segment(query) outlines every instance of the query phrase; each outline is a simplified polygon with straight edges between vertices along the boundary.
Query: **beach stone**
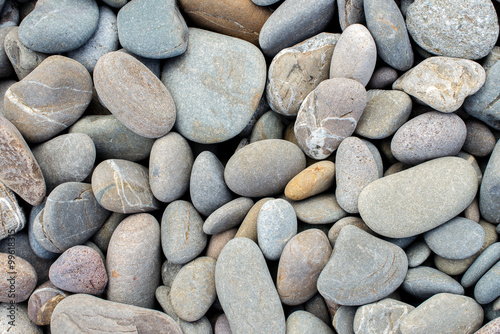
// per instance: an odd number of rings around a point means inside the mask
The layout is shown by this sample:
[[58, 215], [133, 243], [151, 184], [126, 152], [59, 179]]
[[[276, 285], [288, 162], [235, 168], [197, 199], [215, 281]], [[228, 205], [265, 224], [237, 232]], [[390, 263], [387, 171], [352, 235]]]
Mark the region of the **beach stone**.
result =
[[206, 251], [206, 255], [216, 260], [217, 260], [219, 255], [223, 248], [228, 242], [234, 238], [237, 232], [237, 228], [233, 228], [217, 234], [212, 235], [208, 244]]
[[433, 54], [444, 56], [471, 59], [479, 59], [484, 57], [491, 51], [499, 35], [499, 25], [495, 9], [491, 1], [481, 0], [475, 0], [462, 3], [452, 1], [418, 0], [409, 6], [406, 16], [406, 22], [408, 30], [416, 43], [425, 50]]
[[1, 227], [0, 234], [0, 240], [7, 238], [7, 237], [15, 234], [24, 228], [26, 224], [26, 218], [22, 208], [19, 204], [14, 193], [2, 183], [0, 181], [0, 223]]
[[133, 53], [143, 57], [155, 59], [163, 59], [177, 56], [185, 52], [187, 47], [188, 33], [188, 28], [176, 4], [176, 1], [170, 0], [137, 0], [124, 5], [118, 13], [117, 20], [118, 34], [120, 43], [124, 48]]
[[4, 116], [12, 122], [29, 142], [38, 143], [48, 140], [64, 130], [75, 122], [83, 113], [91, 101], [92, 95], [92, 80], [87, 70], [78, 62], [66, 57], [55, 55], [46, 59], [21, 81], [11, 86], [4, 95]]
[[318, 278], [318, 290], [325, 299], [346, 306], [355, 306], [370, 303], [385, 297], [395, 291], [402, 284], [407, 272], [408, 264], [406, 255], [402, 249], [367, 233], [354, 226], [345, 226], [341, 231], [337, 239], [332, 256]]
[[271, 57], [275, 56], [278, 52], [285, 48], [292, 46], [323, 31], [333, 18], [335, 7], [335, 0], [317, 0], [313, 1], [293, 0], [281, 4], [271, 15], [266, 21], [262, 27], [259, 37], [259, 45], [265, 55]]
[[330, 313], [329, 312], [325, 302], [322, 296], [318, 293], [317, 293], [307, 301], [304, 305], [305, 311], [312, 313], [314, 315], [319, 318], [326, 323], [331, 323]]
[[20, 304], [0, 303], [0, 317], [5, 320], [0, 323], [0, 331], [7, 333], [9, 332], [13, 333], [34, 334], [43, 334], [43, 330], [30, 321], [27, 310], [25, 305]]
[[173, 308], [170, 295], [171, 293], [171, 287], [169, 286], [164, 286], [162, 285], [157, 288], [155, 292], [155, 296], [163, 311], [165, 313], [171, 317], [179, 324], [180, 324], [180, 320], [178, 316]]
[[349, 25], [356, 24], [358, 23], [361, 24], [365, 23], [365, 20], [363, 4], [363, 0], [337, 0], [339, 19], [340, 26], [343, 32]]
[[140, 136], [130, 130], [125, 126], [113, 115], [94, 115], [90, 116], [85, 116], [81, 118], [69, 128], [69, 133], [83, 133], [89, 136], [94, 143], [97, 156], [102, 159], [122, 159], [132, 161], [139, 161], [148, 157], [155, 140], [153, 139]]
[[180, 270], [184, 265], [185, 264], [175, 264], [171, 262], [167, 259], [163, 264], [161, 269], [162, 283], [166, 286], [171, 287], [172, 284], [176, 276]]
[[59, 302], [69, 295], [69, 294], [59, 289], [49, 281], [47, 281], [34, 290], [29, 299], [27, 309], [27, 314], [30, 320], [36, 325], [41, 326], [49, 325], [52, 314], [55, 307]]
[[32, 152], [42, 171], [46, 184], [48, 193], [57, 186], [66, 182], [80, 182], [85, 180], [89, 176], [92, 171], [96, 157], [96, 150], [92, 139], [87, 135], [80, 133], [73, 133], [58, 136], [41, 144], [33, 149]]
[[412, 243], [405, 251], [407, 255], [409, 268], [417, 267], [424, 263], [428, 259], [432, 252], [431, 250], [424, 240], [419, 240]]
[[269, 107], [265, 96], [263, 95], [260, 100], [251, 118], [245, 127], [239, 134], [238, 136], [241, 137], [245, 138], [251, 135], [254, 126], [260, 117], [264, 115], [265, 113], [269, 111], [270, 107]]
[[338, 204], [347, 212], [353, 214], [358, 212], [358, 197], [363, 188], [370, 183], [382, 176], [382, 170], [377, 167], [377, 160], [381, 160], [380, 154], [376, 152], [377, 156], [368, 148], [368, 143], [356, 137], [348, 137], [342, 141], [338, 148], [335, 160], [336, 170], [336, 187], [335, 194]]
[[241, 223], [248, 212], [254, 204], [252, 199], [244, 197], [240, 197], [225, 204], [216, 210], [211, 214], [207, 218], [203, 224], [203, 229], [204, 233], [211, 235], [223, 232], [237, 226]]
[[211, 323], [208, 319], [207, 317], [203, 317], [197, 321], [193, 322], [188, 322], [181, 319], [179, 319], [178, 323], [184, 334], [199, 334], [212, 333], [212, 327]]
[[475, 334], [493, 334], [498, 333], [498, 332], [500, 328], [500, 318], [496, 318], [492, 320], [479, 329]]
[[464, 217], [478, 223], [480, 222], [480, 217], [479, 202], [477, 196], [471, 203], [464, 211]]
[[498, 297], [500, 296], [499, 288], [500, 286], [500, 262], [498, 262], [490, 268], [478, 281], [474, 289], [474, 297], [477, 302], [481, 304], [486, 304], [494, 301]]
[[484, 157], [490, 155], [493, 150], [496, 143], [495, 137], [487, 125], [477, 120], [473, 119], [466, 119], [465, 123], [467, 130], [467, 134], [466, 139], [463, 146], [463, 150], [477, 157]]
[[355, 80], [366, 86], [372, 76], [377, 58], [377, 47], [372, 36], [366, 27], [360, 24], [352, 24], [345, 29], [339, 39], [336, 45], [332, 56], [330, 68], [330, 78], [347, 78]]
[[[162, 81], [172, 94], [177, 110], [176, 130], [188, 140], [203, 144], [223, 142], [236, 136], [245, 128], [257, 107], [263, 93], [266, 80], [266, 67], [265, 60], [260, 50], [253, 45], [240, 39], [190, 27], [189, 34], [188, 50], [180, 56], [165, 62], [161, 75]], [[191, 112], [196, 109], [196, 113]]]
[[[476, 173], [470, 164], [462, 158], [454, 157], [444, 157], [429, 161], [395, 174], [377, 180], [371, 183], [363, 189], [359, 196], [358, 205], [361, 218], [373, 231], [384, 236], [394, 238], [401, 238], [413, 236], [430, 230], [444, 223], [458, 215], [471, 203], [475, 196], [478, 188]], [[427, 191], [432, 188], [432, 192]]]
[[[414, 242], [417, 237], [418, 236], [411, 236], [413, 237], [399, 238], [393, 238], [383, 237], [383, 240], [387, 241], [403, 249], [407, 248], [410, 245]], [[373, 235], [378, 236], [374, 231], [373, 234]]]
[[482, 179], [483, 175], [482, 170], [474, 156], [471, 155], [463, 151], [460, 151], [457, 155], [457, 157], [463, 158], [465, 160], [473, 167], [475, 171], [477, 176], [478, 183], [480, 186]]
[[[148, 68], [135, 58], [123, 52], [115, 51], [106, 54], [100, 58], [95, 66], [93, 77], [96, 91], [102, 104], [127, 127], [138, 135], [149, 138], [158, 138], [163, 136], [171, 130], [176, 120], [176, 107], [169, 91], [155, 75]], [[132, 94], [135, 99], [129, 99]]]
[[314, 315], [308, 312], [304, 311], [295, 311], [287, 318], [286, 325], [286, 333], [293, 334], [307, 333], [330, 334], [334, 334], [334, 331], [326, 324], [320, 319]]
[[99, 6], [99, 18], [97, 27], [94, 33], [88, 41], [79, 48], [68, 52], [68, 57], [78, 61], [92, 74], [98, 59], [107, 53], [118, 50], [119, 44], [117, 24], [117, 17], [113, 10], [106, 6]]
[[27, 300], [36, 286], [37, 280], [37, 275], [35, 270], [31, 264], [25, 260], [12, 254], [0, 253], [0, 302], [13, 304], [14, 303], [19, 303]]
[[[46, 200], [41, 205], [33, 207], [30, 213], [28, 228], [28, 232], [29, 242], [30, 247], [37, 256], [45, 260], [52, 260], [58, 257], [60, 253], [55, 253], [47, 251], [37, 240], [35, 233], [35, 225], [38, 229], [41, 225], [40, 225], [43, 220], [43, 212]], [[48, 279], [48, 266], [46, 272], [47, 276], [46, 279]]]
[[249, 139], [249, 144], [260, 140], [271, 139], [282, 139], [283, 135], [284, 125], [280, 118], [278, 114], [273, 111], [269, 111], [261, 116], [255, 124]]
[[334, 312], [332, 324], [334, 328], [338, 334], [354, 334], [353, 324], [356, 311], [357, 311], [357, 307], [353, 306], [341, 306]]
[[19, 36], [23, 44], [34, 51], [46, 53], [60, 53], [70, 51], [78, 48], [87, 42], [94, 33], [98, 25], [99, 13], [99, 8], [94, 0], [47, 0], [43, 1], [39, 1], [33, 11], [23, 19], [19, 27]]
[[217, 319], [215, 324], [214, 327], [214, 334], [232, 334], [232, 333], [227, 317], [226, 318], [225, 314], [221, 314]]
[[[277, 292], [266, 264], [264, 257], [256, 244], [248, 238], [235, 238], [225, 246], [218, 258], [215, 271], [215, 281], [218, 298], [229, 323], [233, 333], [261, 332], [266, 333], [280, 333], [284, 334], [286, 330], [285, 315]], [[253, 319], [260, 319], [256, 323]]]
[[425, 333], [443, 333], [447, 332], [452, 333], [465, 333], [472, 334], [482, 326], [484, 311], [477, 302], [470, 297], [447, 293], [440, 293], [426, 300], [404, 318], [402, 320], [400, 324], [400, 330], [402, 334]]
[[155, 291], [160, 282], [161, 255], [160, 232], [160, 227], [156, 219], [151, 214], [137, 214], [130, 216], [123, 220], [112, 235], [109, 245], [106, 260], [106, 267], [108, 276], [107, 299], [116, 302], [149, 308], [153, 308], [155, 301]]
[[386, 298], [378, 302], [362, 306], [357, 309], [354, 319], [353, 327], [356, 334], [394, 333], [401, 333], [399, 332], [401, 322], [415, 307], [406, 303], [388, 298]]
[[[5, 93], [10, 87], [11, 86], [17, 82], [17, 81], [9, 79], [3, 79], [5, 80], [0, 80], [0, 95], [4, 97]], [[0, 116], [4, 117], [4, 106], [3, 101], [4, 100], [0, 99]]]
[[66, 291], [76, 293], [83, 293], [97, 295], [102, 293], [107, 285], [108, 279], [103, 261], [98, 253], [90, 247], [78, 245], [70, 248], [63, 253], [52, 265], [49, 272], [50, 281], [57, 287]]
[[306, 155], [314, 159], [324, 159], [331, 155], [345, 138], [351, 135], [354, 131], [358, 121], [366, 105], [367, 99], [366, 92], [363, 86], [358, 82], [354, 80], [345, 78], [335, 78], [323, 81], [308, 95], [302, 104], [298, 114], [294, 127], [294, 132], [297, 138], [299, 145]]
[[258, 244], [267, 260], [279, 260], [283, 250], [290, 239], [297, 234], [297, 218], [294, 209], [290, 203], [283, 199], [273, 199], [263, 204], [259, 212], [257, 220], [257, 226]]
[[335, 165], [332, 161], [325, 160], [313, 164], [305, 169], [288, 182], [285, 189], [285, 196], [289, 199], [295, 201], [299, 201], [319, 194], [329, 189], [333, 185], [335, 174]]
[[464, 59], [445, 57], [431, 57], [426, 59], [405, 73], [393, 83], [393, 89], [402, 90], [414, 97], [419, 101], [439, 111], [447, 113], [455, 111], [461, 107], [466, 97], [475, 93], [483, 86], [486, 77], [484, 69], [477, 63], [473, 61]]
[[461, 260], [470, 257], [479, 251], [483, 244], [485, 237], [485, 231], [480, 225], [475, 222], [465, 218], [457, 217], [425, 233], [424, 238], [428, 246], [433, 252], [442, 257], [457, 260]]
[[389, 66], [383, 66], [375, 69], [369, 82], [366, 87], [372, 89], [381, 89], [389, 87], [396, 81], [399, 75], [397, 71], [393, 68]]
[[395, 158], [404, 163], [410, 165], [416, 165], [425, 161], [440, 157], [457, 155], [461, 149], [466, 139], [467, 133], [466, 126], [462, 119], [454, 113], [446, 114], [434, 111], [425, 113], [414, 118], [407, 122], [399, 128], [393, 137], [391, 144], [391, 150]]
[[103, 2], [109, 6], [116, 8], [120, 8], [126, 4], [129, 0], [102, 0]]
[[488, 270], [500, 260], [500, 243], [496, 242], [484, 250], [475, 260], [463, 275], [461, 280], [461, 284], [466, 288], [470, 287], [476, 283]]
[[248, 145], [237, 151], [229, 160], [226, 165], [224, 176], [227, 185], [232, 191], [241, 196], [252, 197], [262, 197], [277, 194], [282, 192], [289, 181], [296, 175], [306, 167], [306, 160], [300, 148], [293, 144], [284, 140], [274, 139], [269, 139], [256, 142]]
[[493, 223], [500, 223], [500, 177], [499, 173], [500, 167], [500, 144], [497, 142], [486, 167], [480, 187], [479, 196], [479, 204], [482, 217], [486, 220]]
[[328, 232], [328, 238], [332, 247], [333, 247], [339, 235], [342, 228], [348, 225], [352, 225], [357, 227], [360, 229], [373, 235], [374, 233], [363, 221], [361, 218], [353, 216], [350, 216], [339, 219], [337, 222], [335, 222]]
[[142, 57], [134, 54], [124, 48], [122, 48], [117, 51], [130, 55], [131, 56], [132, 56], [144, 65], [158, 78], [160, 78], [161, 72], [161, 63], [160, 59], [154, 59]]
[[54, 310], [51, 320], [51, 331], [53, 334], [74, 333], [84, 333], [84, 329], [92, 328], [96, 333], [99, 332], [111, 331], [117, 333], [129, 331], [131, 327], [138, 332], [146, 334], [182, 334], [181, 330], [174, 320], [163, 312], [102, 299], [94, 296], [83, 294], [76, 294], [66, 298], [59, 303]]
[[158, 209], [159, 203], [154, 197], [149, 184], [149, 173], [147, 168], [134, 162], [120, 159], [109, 159], [100, 163], [94, 170], [92, 176], [92, 188], [95, 196], [100, 205], [109, 211], [121, 213], [134, 213], [152, 211]]
[[111, 236], [114, 231], [119, 224], [126, 216], [126, 215], [119, 213], [112, 213], [105, 222], [102, 226], [91, 238], [92, 242], [96, 245], [104, 252], [106, 252], [108, 247]]
[[317, 279], [330, 257], [332, 249], [326, 236], [323, 232], [317, 229], [309, 229], [298, 234], [291, 238], [284, 248], [279, 261], [277, 277], [277, 290], [283, 304], [290, 305], [298, 305], [305, 302], [314, 296], [317, 292]]
[[209, 257], [200, 257], [195, 260], [185, 265], [179, 272], [173, 282], [170, 295], [172, 305], [177, 315], [183, 320], [191, 322], [196, 321], [202, 318], [215, 300], [216, 296], [215, 283], [215, 274], [216, 260]]
[[384, 90], [375, 89], [367, 91], [367, 104], [359, 120], [354, 133], [369, 139], [381, 139], [389, 137], [397, 131], [409, 118], [412, 108], [412, 102], [410, 97], [404, 92], [395, 90]]
[[427, 299], [436, 294], [445, 292], [460, 295], [464, 295], [464, 288], [455, 280], [453, 278], [434, 268], [425, 266], [420, 266], [418, 267], [408, 269], [406, 277], [401, 286], [403, 290], [412, 296], [421, 299]]
[[286, 116], [294, 116], [298, 113], [300, 106], [308, 94], [318, 86], [320, 82], [329, 78], [330, 67], [333, 51], [341, 34], [335, 34], [323, 32], [291, 47], [283, 49], [274, 57], [269, 67], [266, 89], [266, 95], [269, 105], [273, 111]]
[[207, 236], [203, 231], [203, 220], [192, 204], [189, 202], [181, 200], [177, 200], [168, 205], [163, 214], [161, 221], [161, 242], [164, 255], [171, 263], [178, 264], [184, 264], [196, 258], [204, 250], [207, 243]]
[[403, 17], [398, 6], [394, 1], [388, 0], [364, 0], [363, 2], [367, 28], [375, 40], [379, 57], [386, 63], [398, 71], [405, 71], [411, 68], [413, 64], [414, 57], [404, 18]]
[[402, 171], [407, 169], [412, 166], [410, 166], [406, 165], [400, 162], [398, 162], [392, 165], [385, 171], [384, 176], [388, 176]]
[[255, 203], [252, 207], [248, 212], [240, 226], [235, 236], [235, 238], [241, 237], [245, 237], [250, 239], [256, 243], [258, 239], [257, 230], [257, 223], [258, 215], [263, 204], [274, 198], [268, 198], [263, 198]]
[[4, 44], [7, 36], [13, 28], [14, 27], [0, 27], [0, 77], [2, 78], [6, 78], [11, 77], [14, 73], [15, 72], [13, 67], [7, 54]]
[[296, 213], [298, 220], [308, 224], [319, 224], [321, 225], [334, 223], [348, 214], [341, 208], [336, 199], [335, 194], [331, 193], [323, 193], [325, 194], [320, 194], [301, 201], [289, 201]]

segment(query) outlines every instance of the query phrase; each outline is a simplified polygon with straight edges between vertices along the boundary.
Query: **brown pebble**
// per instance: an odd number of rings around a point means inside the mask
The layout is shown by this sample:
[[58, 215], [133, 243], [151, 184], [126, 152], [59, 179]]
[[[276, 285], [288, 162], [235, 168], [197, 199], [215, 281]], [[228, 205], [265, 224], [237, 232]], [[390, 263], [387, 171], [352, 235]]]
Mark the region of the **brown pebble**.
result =
[[235, 236], [235, 238], [241, 237], [245, 237], [250, 239], [257, 243], [257, 218], [261, 208], [266, 202], [274, 198], [263, 198], [254, 204], [245, 217], [238, 230]]
[[206, 252], [206, 256], [210, 257], [216, 260], [223, 248], [230, 240], [234, 238], [238, 230], [239, 229], [233, 228], [217, 234], [212, 235], [208, 244]]
[[47, 281], [35, 289], [35, 290], [31, 295], [28, 302], [28, 316], [33, 323], [40, 326], [49, 325], [53, 311], [57, 304], [63, 299], [69, 295], [58, 288], [49, 281]]
[[9, 303], [11, 302], [18, 303], [22, 302], [28, 299], [32, 291], [35, 289], [37, 281], [37, 275], [35, 270], [31, 264], [25, 260], [12, 254], [0, 253], [0, 302]]
[[285, 196], [291, 200], [298, 201], [313, 196], [329, 189], [333, 183], [335, 174], [335, 164], [332, 162], [327, 160], [318, 162], [306, 168], [292, 179], [287, 185], [285, 189]]

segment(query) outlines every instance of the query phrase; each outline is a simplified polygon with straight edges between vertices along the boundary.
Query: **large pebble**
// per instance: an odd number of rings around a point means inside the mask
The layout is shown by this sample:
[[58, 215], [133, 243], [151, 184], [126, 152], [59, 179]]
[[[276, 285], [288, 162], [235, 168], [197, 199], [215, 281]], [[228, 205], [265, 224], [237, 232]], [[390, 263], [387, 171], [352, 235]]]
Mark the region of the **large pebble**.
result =
[[486, 167], [480, 187], [479, 198], [479, 204], [481, 216], [488, 221], [494, 223], [500, 223], [500, 146], [499, 142], [497, 142]]
[[26, 224], [26, 218], [22, 208], [19, 204], [14, 193], [2, 183], [0, 181], [0, 221], [2, 227], [0, 231], [0, 240], [4, 239], [9, 236], [15, 234], [24, 228]]
[[258, 246], [248, 238], [237, 238], [230, 241], [224, 248], [218, 258], [215, 271], [215, 280], [218, 297], [233, 333], [269, 333], [284, 334], [286, 330], [285, 316], [281, 303], [264, 258]]
[[43, 334], [43, 330], [30, 321], [27, 310], [25, 305], [21, 304], [2, 303], [0, 306], [0, 316], [3, 320], [0, 324], [0, 331], [4, 333], [11, 333], [34, 334]]
[[203, 225], [203, 231], [209, 235], [220, 233], [237, 226], [242, 222], [248, 212], [254, 204], [253, 200], [244, 197], [240, 197], [225, 204], [208, 216]]
[[19, 303], [27, 300], [36, 286], [37, 280], [37, 275], [35, 270], [31, 264], [22, 258], [15, 256], [16, 255], [8, 253], [0, 253], [0, 302], [7, 303]]
[[291, 180], [288, 183], [284, 192], [287, 198], [294, 201], [299, 201], [313, 196], [323, 192], [330, 188], [334, 182], [335, 172], [335, 165], [332, 161], [325, 160], [316, 163], [308, 167], [298, 174]]
[[[364, 188], [360, 194], [358, 204], [361, 217], [372, 230], [384, 236], [395, 238], [401, 238], [413, 236], [430, 230], [444, 223], [458, 215], [471, 203], [475, 196], [478, 188], [476, 172], [472, 166], [462, 158], [454, 157], [443, 157], [426, 162], [414, 167], [392, 175], [376, 180]], [[428, 189], [433, 189], [431, 193]]]
[[356, 334], [396, 333], [400, 333], [400, 328], [401, 322], [409, 313], [415, 309], [413, 306], [403, 302], [388, 298], [386, 298], [378, 302], [362, 306], [357, 309], [354, 319], [353, 329]]
[[318, 290], [325, 299], [342, 305], [351, 306], [361, 305], [376, 301], [387, 296], [396, 290], [401, 284], [406, 276], [408, 263], [406, 255], [402, 249], [392, 244], [371, 235], [354, 226], [345, 226], [341, 231], [336, 241], [333, 253], [328, 263], [321, 273], [318, 280]]
[[303, 222], [310, 224], [331, 224], [348, 215], [340, 206], [337, 201], [334, 193], [325, 193], [300, 201], [290, 201], [294, 209], [298, 219]]
[[29, 298], [27, 311], [29, 319], [35, 324], [41, 326], [49, 325], [53, 311], [59, 302], [69, 295], [69, 294], [59, 289], [49, 281], [47, 281], [35, 289]]
[[484, 250], [471, 265], [467, 270], [462, 277], [461, 282], [462, 285], [467, 288], [473, 285], [494, 265], [500, 260], [500, 243], [496, 242]]
[[406, 277], [401, 286], [402, 290], [414, 297], [421, 299], [426, 299], [436, 294], [445, 292], [460, 295], [464, 295], [464, 288], [456, 280], [442, 272], [434, 268], [425, 266], [420, 266], [418, 267], [408, 269]]
[[287, 318], [286, 325], [286, 333], [291, 334], [313, 333], [322, 334], [334, 334], [334, 331], [326, 324], [320, 319], [314, 315], [308, 312], [304, 311], [295, 311]]
[[476, 285], [474, 289], [474, 297], [477, 302], [481, 304], [486, 304], [494, 301], [498, 297], [500, 296], [500, 262], [498, 262], [490, 268], [479, 280]]

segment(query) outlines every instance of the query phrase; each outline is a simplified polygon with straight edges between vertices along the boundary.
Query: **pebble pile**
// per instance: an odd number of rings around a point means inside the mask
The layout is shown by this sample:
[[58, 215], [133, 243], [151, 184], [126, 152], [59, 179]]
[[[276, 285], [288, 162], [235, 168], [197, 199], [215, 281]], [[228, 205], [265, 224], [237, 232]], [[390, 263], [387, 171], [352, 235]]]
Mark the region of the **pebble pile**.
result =
[[499, 0], [0, 0], [0, 173], [0, 333], [39, 334], [159, 333], [170, 334], [487, 334], [500, 333], [500, 123], [500, 85]]

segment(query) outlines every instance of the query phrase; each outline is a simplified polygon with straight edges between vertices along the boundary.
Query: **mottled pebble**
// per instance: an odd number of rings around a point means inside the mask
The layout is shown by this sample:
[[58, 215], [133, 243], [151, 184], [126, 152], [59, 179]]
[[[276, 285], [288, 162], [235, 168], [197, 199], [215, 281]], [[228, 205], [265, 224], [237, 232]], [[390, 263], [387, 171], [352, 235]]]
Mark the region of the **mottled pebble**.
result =
[[15, 234], [24, 228], [26, 224], [26, 218], [24, 212], [22, 208], [19, 204], [14, 193], [2, 183], [0, 181], [0, 224], [1, 228], [0, 233], [0, 240], [4, 239], [11, 235]]
[[392, 299], [387, 298], [378, 302], [362, 306], [357, 309], [354, 319], [353, 327], [355, 334], [397, 333], [400, 333], [400, 328], [401, 322], [415, 307], [406, 303]]

